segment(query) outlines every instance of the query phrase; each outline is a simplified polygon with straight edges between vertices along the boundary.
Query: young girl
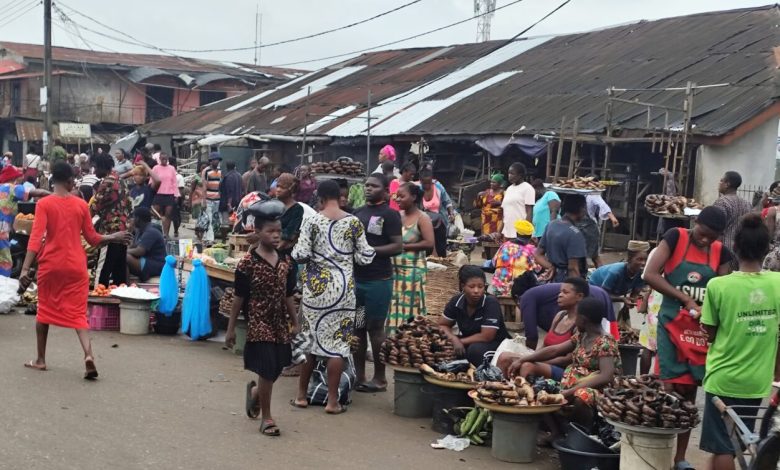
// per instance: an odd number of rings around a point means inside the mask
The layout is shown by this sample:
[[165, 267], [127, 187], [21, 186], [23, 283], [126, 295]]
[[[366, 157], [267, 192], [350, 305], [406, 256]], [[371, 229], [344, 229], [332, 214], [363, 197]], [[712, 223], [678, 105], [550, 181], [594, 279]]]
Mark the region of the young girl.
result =
[[284, 211], [284, 205], [277, 200], [256, 202], [248, 210], [254, 218], [254, 230], [259, 242], [256, 248], [245, 256], [238, 265], [236, 270], [234, 299], [225, 340], [226, 346], [230, 348], [235, 344], [235, 328], [236, 320], [246, 301], [247, 337], [244, 352], [244, 365], [246, 369], [258, 374], [258, 382], [251, 381], [247, 384], [246, 401], [246, 411], [250, 419], [262, 414], [260, 432], [267, 436], [280, 436], [280, 431], [271, 415], [270, 407], [272, 388], [283, 368], [291, 363], [291, 339], [299, 328], [292, 295], [296, 282], [291, 258], [280, 253], [277, 248], [281, 240], [281, 223], [279, 219]]
[[[464, 265], [459, 269], [460, 294], [456, 294], [449, 302], [439, 320], [439, 325], [454, 345], [456, 354], [461, 357], [466, 357], [473, 365], [481, 365], [485, 353], [496, 350], [501, 343], [508, 335], [498, 301], [494, 296], [486, 294], [486, 278], [484, 273], [479, 267], [471, 265]], [[457, 337], [451, 330], [456, 323], [461, 334]]]

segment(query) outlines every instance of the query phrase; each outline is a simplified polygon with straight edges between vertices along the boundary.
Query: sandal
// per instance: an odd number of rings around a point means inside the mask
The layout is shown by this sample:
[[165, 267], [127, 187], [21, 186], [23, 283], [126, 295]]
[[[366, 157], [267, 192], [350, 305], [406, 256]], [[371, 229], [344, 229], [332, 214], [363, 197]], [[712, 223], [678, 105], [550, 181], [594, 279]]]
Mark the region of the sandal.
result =
[[40, 371], [46, 371], [47, 369], [45, 364], [41, 366], [34, 360], [31, 360], [23, 365], [25, 366], [23, 367], [33, 369]]
[[695, 470], [695, 466], [694, 468], [689, 462], [685, 460], [682, 460], [674, 464], [673, 470]]
[[261, 434], [271, 437], [275, 437], [280, 436], [280, 430], [276, 424], [273, 419], [267, 419], [262, 422], [260, 429]]
[[298, 399], [291, 399], [290, 402], [289, 402], [291, 406], [297, 408], [304, 409], [308, 408], [308, 403], [305, 405], [301, 404], [296, 400]]
[[98, 378], [98, 372], [96, 368], [94, 363], [94, 359], [89, 355], [85, 360], [86, 371], [84, 375], [84, 379], [89, 380], [94, 380]]
[[372, 393], [387, 392], [387, 386], [380, 386], [372, 382], [363, 382], [365, 383], [360, 383], [355, 386], [355, 391], [363, 393]]
[[336, 415], [346, 413], [348, 409], [346, 406], [339, 404], [339, 408], [335, 411], [333, 411], [325, 410], [327, 414]]
[[245, 407], [247, 416], [252, 419], [256, 419], [259, 414], [258, 399], [252, 397], [252, 390], [256, 385], [255, 381], [251, 381], [247, 383], [246, 394]]

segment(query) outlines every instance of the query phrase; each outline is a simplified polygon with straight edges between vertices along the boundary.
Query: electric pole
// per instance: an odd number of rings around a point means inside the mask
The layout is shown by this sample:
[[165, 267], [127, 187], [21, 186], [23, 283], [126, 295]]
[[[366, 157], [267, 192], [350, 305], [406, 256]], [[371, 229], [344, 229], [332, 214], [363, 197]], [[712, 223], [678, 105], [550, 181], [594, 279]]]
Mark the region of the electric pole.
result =
[[42, 140], [43, 142], [43, 156], [48, 157], [50, 152], [51, 145], [52, 115], [51, 105], [52, 57], [51, 30], [52, 14], [52, 0], [44, 0], [44, 89], [41, 95], [41, 106], [44, 112], [44, 124]]

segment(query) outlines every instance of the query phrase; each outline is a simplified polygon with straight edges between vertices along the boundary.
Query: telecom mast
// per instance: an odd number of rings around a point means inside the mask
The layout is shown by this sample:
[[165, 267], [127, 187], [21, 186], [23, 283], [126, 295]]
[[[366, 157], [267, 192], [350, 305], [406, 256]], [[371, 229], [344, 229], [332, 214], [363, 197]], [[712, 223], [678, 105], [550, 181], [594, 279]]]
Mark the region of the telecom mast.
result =
[[479, 15], [477, 26], [477, 35], [476, 42], [484, 42], [490, 40], [490, 29], [491, 21], [495, 13], [494, 11], [496, 7], [496, 0], [474, 0], [474, 11], [475, 15]]

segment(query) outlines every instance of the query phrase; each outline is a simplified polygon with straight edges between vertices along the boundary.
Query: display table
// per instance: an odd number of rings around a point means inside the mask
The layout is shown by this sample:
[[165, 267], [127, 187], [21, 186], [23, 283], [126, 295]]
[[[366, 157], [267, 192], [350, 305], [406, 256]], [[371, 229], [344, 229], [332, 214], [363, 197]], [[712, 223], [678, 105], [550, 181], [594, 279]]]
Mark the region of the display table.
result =
[[[235, 281], [235, 269], [221, 266], [217, 266], [203, 263], [208, 277], [209, 277], [232, 283]], [[192, 260], [185, 258], [182, 269], [186, 272], [191, 273], [193, 270]]]

